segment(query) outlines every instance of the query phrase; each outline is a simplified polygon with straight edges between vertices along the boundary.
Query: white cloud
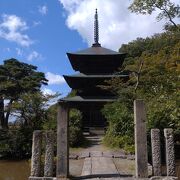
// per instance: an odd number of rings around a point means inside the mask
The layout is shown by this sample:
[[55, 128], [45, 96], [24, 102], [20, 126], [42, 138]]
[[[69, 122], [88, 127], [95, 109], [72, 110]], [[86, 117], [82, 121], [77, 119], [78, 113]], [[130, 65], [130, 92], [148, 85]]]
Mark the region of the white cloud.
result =
[[27, 57], [27, 60], [30, 61], [34, 60], [38, 60], [42, 59], [42, 55], [40, 54], [36, 51], [32, 51]]
[[8, 46], [7, 48], [4, 48], [3, 51], [8, 52], [12, 51], [11, 50]]
[[65, 81], [63, 77], [57, 74], [54, 74], [50, 72], [47, 72], [46, 75], [47, 80], [48, 78], [48, 82], [49, 86], [51, 84], [60, 84], [65, 83]]
[[126, 1], [128, 0], [86, 0], [59, 0], [68, 14], [66, 22], [68, 27], [73, 30], [77, 30], [84, 40], [91, 46], [93, 42], [93, 35], [94, 17], [95, 9], [98, 8], [99, 19], [100, 33], [100, 43], [104, 46], [116, 50], [120, 47], [122, 43], [126, 43], [135, 39], [138, 37], [146, 37], [151, 35], [162, 31], [164, 22], [157, 22], [156, 19], [157, 11], [151, 15], [137, 15], [128, 11], [128, 7], [133, 0]]
[[48, 7], [45, 5], [41, 6], [38, 8], [40, 14], [45, 15], [46, 15], [48, 11]]
[[39, 21], [33, 21], [33, 27], [35, 27], [41, 25], [41, 22]]
[[19, 17], [15, 15], [9, 15], [5, 14], [3, 15], [2, 16], [2, 22], [0, 22], [0, 38], [3, 38], [9, 41], [15, 42], [20, 45], [22, 46], [26, 46], [26, 47], [32, 44], [33, 42], [29, 37], [28, 35], [22, 32], [28, 29], [28, 27], [25, 21]]
[[23, 54], [23, 50], [19, 48], [16, 48], [16, 51], [17, 55], [22, 56]]
[[42, 91], [44, 95], [55, 95], [57, 93], [52, 90], [48, 88], [43, 88]]

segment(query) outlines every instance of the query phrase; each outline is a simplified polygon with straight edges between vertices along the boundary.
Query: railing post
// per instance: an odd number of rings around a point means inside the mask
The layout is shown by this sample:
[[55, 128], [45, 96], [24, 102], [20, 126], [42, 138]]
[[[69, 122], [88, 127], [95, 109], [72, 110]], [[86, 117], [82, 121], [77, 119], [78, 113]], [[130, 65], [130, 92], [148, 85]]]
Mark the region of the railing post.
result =
[[147, 148], [147, 143], [146, 124], [146, 117], [145, 106], [143, 100], [135, 100], [134, 103], [134, 114], [135, 132], [135, 158], [136, 174], [136, 178], [147, 178], [148, 176], [148, 167]]
[[46, 132], [45, 133], [45, 144], [46, 142], [45, 149], [45, 157], [44, 172], [44, 177], [53, 177], [53, 170], [54, 154], [54, 135], [53, 131], [48, 131]]
[[36, 130], [35, 132], [34, 130], [33, 137], [32, 151], [31, 166], [31, 177], [40, 177], [41, 173], [41, 169], [40, 164], [41, 166], [41, 152], [42, 136], [42, 132], [40, 130]]
[[167, 129], [164, 129], [164, 133], [166, 145], [166, 160], [167, 172], [167, 176], [175, 176], [175, 157], [174, 144], [173, 133], [173, 129], [169, 128], [165, 128]]
[[64, 103], [60, 103], [58, 106], [57, 126], [57, 164], [56, 177], [60, 179], [60, 178], [64, 178], [68, 177], [69, 173], [69, 145], [68, 141], [69, 131], [68, 127], [69, 115], [69, 110], [68, 106]]
[[160, 140], [160, 130], [158, 129], [151, 129], [151, 140], [152, 156], [153, 171], [153, 175], [156, 176], [161, 176], [161, 155]]

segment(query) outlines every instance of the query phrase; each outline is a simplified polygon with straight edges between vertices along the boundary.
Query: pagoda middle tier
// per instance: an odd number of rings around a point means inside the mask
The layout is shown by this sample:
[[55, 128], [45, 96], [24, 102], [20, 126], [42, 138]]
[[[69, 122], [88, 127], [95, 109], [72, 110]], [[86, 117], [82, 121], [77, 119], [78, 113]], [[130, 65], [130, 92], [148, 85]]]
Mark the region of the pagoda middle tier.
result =
[[116, 74], [118, 75], [112, 74], [95, 74], [97, 75], [79, 73], [79, 74], [72, 75], [68, 76], [64, 75], [64, 78], [68, 84], [71, 88], [76, 90], [77, 91], [77, 95], [84, 96], [99, 96], [97, 95], [106, 96], [113, 96], [113, 93], [111, 92], [107, 89], [103, 89], [102, 86], [106, 86], [108, 85], [107, 81], [112, 79], [113, 78], [119, 78], [124, 82], [128, 80], [129, 76], [128, 74]]

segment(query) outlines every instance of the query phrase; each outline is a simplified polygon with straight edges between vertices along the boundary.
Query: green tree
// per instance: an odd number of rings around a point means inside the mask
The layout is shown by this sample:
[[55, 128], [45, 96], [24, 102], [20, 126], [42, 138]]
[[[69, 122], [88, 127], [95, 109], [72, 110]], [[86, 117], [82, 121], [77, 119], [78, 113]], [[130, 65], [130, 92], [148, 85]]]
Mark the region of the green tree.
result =
[[15, 101], [12, 107], [12, 116], [13, 114], [16, 118], [16, 122], [17, 122], [22, 126], [27, 126], [33, 129], [33, 130], [42, 129], [43, 124], [45, 121], [49, 121], [51, 120], [49, 110], [49, 102], [53, 103], [53, 99], [58, 99], [56, 98], [60, 95], [59, 94], [51, 95], [44, 94], [41, 92], [36, 92], [32, 93], [26, 93], [22, 94], [16, 102]]
[[[0, 120], [2, 128], [8, 129], [8, 122], [13, 102], [19, 99], [19, 98], [23, 93], [32, 92], [39, 92], [42, 84], [47, 85], [47, 80], [45, 77], [44, 73], [40, 72], [37, 71], [37, 67], [32, 65], [27, 64], [19, 61], [15, 59], [8, 59], [10, 60], [5, 60], [3, 65], [0, 65]], [[5, 99], [9, 101], [5, 108], [4, 103]]]
[[171, 24], [176, 28], [178, 28], [177, 24], [175, 23], [174, 18], [179, 18], [180, 16], [180, 7], [177, 3], [177, 5], [169, 0], [134, 0], [132, 4], [131, 4], [129, 8], [132, 12], [144, 14], [153, 14], [151, 13], [157, 9], [160, 10], [160, 11], [157, 17], [157, 20], [168, 19]]
[[[148, 131], [149, 133], [151, 128], [158, 128], [162, 130], [169, 127], [173, 128], [175, 133], [175, 139], [180, 138], [180, 125], [179, 121], [180, 117], [179, 107], [180, 98], [179, 84], [180, 62], [179, 64], [180, 50], [180, 43], [178, 39], [179, 35], [179, 31], [169, 31], [169, 30], [163, 33], [154, 35], [150, 38], [144, 38], [146, 39], [139, 38], [121, 47], [120, 50], [128, 54], [126, 61], [126, 66], [125, 71], [130, 71], [130, 79], [124, 84], [119, 78], [112, 79], [110, 82], [110, 87], [115, 91], [119, 98], [118, 102], [107, 106], [105, 106], [104, 113], [109, 122], [108, 130], [105, 139], [110, 140], [108, 144], [125, 148], [126, 146], [127, 139], [124, 135], [129, 137], [129, 138], [133, 143], [132, 129], [133, 101], [135, 98], [144, 99], [147, 107]], [[122, 131], [124, 134], [119, 135]]]
[[41, 92], [35, 92], [33, 93], [26, 93], [20, 96], [18, 100], [13, 103], [12, 108], [12, 113], [16, 118], [15, 122], [12, 123], [9, 129], [10, 130], [1, 130], [0, 135], [0, 154], [5, 158], [17, 158], [17, 159], [29, 157], [31, 156], [32, 139], [32, 135], [34, 130], [40, 130], [42, 129], [44, 124], [49, 121], [50, 122], [52, 121], [50, 112], [49, 111], [49, 102], [53, 102], [51, 101], [59, 95], [45, 95]]

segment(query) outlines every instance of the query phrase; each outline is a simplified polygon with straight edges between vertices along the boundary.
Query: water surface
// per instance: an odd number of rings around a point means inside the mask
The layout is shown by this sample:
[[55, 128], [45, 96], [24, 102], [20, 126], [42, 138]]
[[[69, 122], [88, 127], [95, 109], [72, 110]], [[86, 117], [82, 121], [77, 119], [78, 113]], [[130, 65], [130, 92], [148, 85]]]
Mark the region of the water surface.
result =
[[30, 162], [27, 160], [17, 161], [1, 160], [0, 161], [0, 180], [27, 180], [30, 174]]

